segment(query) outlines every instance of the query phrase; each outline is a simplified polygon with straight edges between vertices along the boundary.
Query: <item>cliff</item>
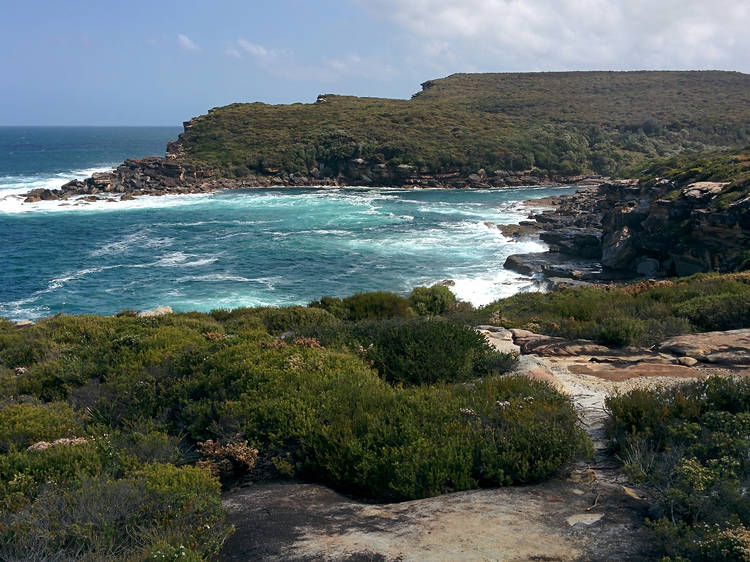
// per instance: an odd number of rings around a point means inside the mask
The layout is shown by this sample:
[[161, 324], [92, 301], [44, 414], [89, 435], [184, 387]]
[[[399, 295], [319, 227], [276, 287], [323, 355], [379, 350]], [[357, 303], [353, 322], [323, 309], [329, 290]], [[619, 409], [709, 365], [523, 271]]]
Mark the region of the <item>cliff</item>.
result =
[[[697, 155], [685, 155], [656, 162], [644, 170], [640, 181], [633, 180], [610, 182], [560, 199], [557, 209], [535, 216], [539, 237], [550, 245], [551, 254], [512, 255], [505, 266], [520, 271], [587, 280], [620, 278], [681, 276], [699, 272], [715, 271], [726, 272], [750, 269], [750, 147]], [[569, 275], [561, 274], [558, 262], [577, 262], [579, 266]]]

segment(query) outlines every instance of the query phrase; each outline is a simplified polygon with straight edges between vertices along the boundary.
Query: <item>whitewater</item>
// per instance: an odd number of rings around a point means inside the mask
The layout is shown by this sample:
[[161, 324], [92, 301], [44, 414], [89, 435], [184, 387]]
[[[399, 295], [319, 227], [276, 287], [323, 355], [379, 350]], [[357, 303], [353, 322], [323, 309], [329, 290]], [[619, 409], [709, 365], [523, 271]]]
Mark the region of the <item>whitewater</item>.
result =
[[303, 188], [281, 187], [144, 198], [124, 202], [100, 201], [92, 203], [51, 201], [23, 204], [21, 194], [35, 187], [53, 187], [107, 168], [128, 156], [155, 155], [174, 131], [145, 131], [142, 146], [130, 146], [138, 133], [129, 128], [127, 146], [112, 145], [120, 151], [140, 149], [137, 153], [101, 155], [100, 147], [78, 150], [75, 163], [87, 166], [64, 169], [65, 155], [56, 155], [54, 169], [45, 169], [42, 150], [20, 166], [5, 152], [0, 160], [0, 213], [0, 316], [15, 320], [65, 313], [112, 314], [124, 309], [148, 309], [167, 304], [177, 311], [301, 304], [327, 296], [344, 296], [362, 291], [383, 290], [405, 293], [415, 286], [448, 281], [458, 297], [478, 306], [537, 286], [535, 280], [502, 268], [508, 254], [545, 250], [540, 242], [515, 242], [504, 237], [496, 225], [517, 223], [529, 214], [523, 200], [572, 192], [576, 188], [514, 188], [475, 190], [366, 188]]

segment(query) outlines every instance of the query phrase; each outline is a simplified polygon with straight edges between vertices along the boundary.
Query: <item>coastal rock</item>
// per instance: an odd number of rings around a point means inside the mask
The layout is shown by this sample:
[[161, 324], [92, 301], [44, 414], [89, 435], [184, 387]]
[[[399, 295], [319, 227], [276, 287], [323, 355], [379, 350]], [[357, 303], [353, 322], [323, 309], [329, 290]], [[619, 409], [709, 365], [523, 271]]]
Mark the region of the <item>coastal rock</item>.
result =
[[564, 384], [556, 377], [548, 364], [544, 361], [532, 355], [521, 355], [518, 360], [511, 374], [524, 376], [538, 382], [542, 382], [551, 386], [563, 394], [568, 394], [568, 391]]
[[161, 306], [154, 309], [145, 311], [140, 311], [137, 313], [137, 317], [141, 318], [162, 316], [174, 313], [170, 306]]
[[24, 202], [29, 203], [44, 201], [56, 200], [60, 198], [60, 194], [57, 192], [49, 189], [43, 188], [38, 188], [32, 190], [27, 193]]
[[636, 268], [636, 272], [641, 275], [647, 278], [653, 278], [657, 276], [660, 268], [660, 264], [658, 260], [651, 258], [646, 257], [642, 257], [637, 263]]
[[710, 332], [677, 336], [661, 342], [657, 347], [660, 351], [693, 358], [699, 361], [718, 363], [729, 363], [746, 364], [750, 363], [750, 328], [718, 332]]
[[[653, 180], [641, 183], [621, 180], [605, 182], [594, 188], [583, 189], [571, 195], [561, 196], [557, 206], [532, 216], [540, 231], [539, 237], [549, 244], [551, 252], [574, 258], [588, 258], [601, 263], [602, 269], [598, 277], [601, 281], [639, 277], [656, 278], [670, 276], [682, 276], [705, 271], [733, 271], [741, 268], [750, 244], [750, 197], [743, 197], [724, 205], [713, 204], [728, 184], [717, 182], [694, 182], [680, 189], [677, 183], [667, 180]], [[514, 258], [507, 264], [510, 269], [526, 272], [533, 269]], [[546, 271], [537, 259], [533, 272], [556, 277], [555, 271]], [[597, 273], [584, 276], [558, 275], [585, 280], [597, 280]]]
[[516, 355], [520, 355], [520, 347], [514, 343], [512, 333], [504, 328], [492, 326], [477, 326], [477, 330], [484, 335], [490, 345], [492, 345], [498, 352], [505, 353]]
[[611, 351], [608, 347], [597, 344], [589, 340], [568, 340], [564, 338], [543, 335], [530, 332], [517, 332], [513, 334], [514, 343], [520, 347], [522, 353], [527, 354], [532, 354], [540, 356], [567, 356], [590, 355], [610, 355]]

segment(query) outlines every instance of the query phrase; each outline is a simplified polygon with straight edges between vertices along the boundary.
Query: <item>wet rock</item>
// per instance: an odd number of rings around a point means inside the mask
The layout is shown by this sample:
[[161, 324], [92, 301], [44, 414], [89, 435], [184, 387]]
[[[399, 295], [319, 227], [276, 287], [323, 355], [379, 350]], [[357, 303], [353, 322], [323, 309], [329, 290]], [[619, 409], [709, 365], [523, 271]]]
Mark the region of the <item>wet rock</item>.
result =
[[652, 258], [644, 257], [637, 262], [636, 268], [636, 272], [641, 275], [647, 278], [653, 278], [658, 276], [660, 268], [660, 264], [658, 260]]
[[47, 201], [56, 200], [60, 198], [59, 192], [56, 192], [49, 189], [43, 188], [38, 188], [32, 190], [27, 193], [24, 202], [26, 203], [30, 203], [42, 201]]

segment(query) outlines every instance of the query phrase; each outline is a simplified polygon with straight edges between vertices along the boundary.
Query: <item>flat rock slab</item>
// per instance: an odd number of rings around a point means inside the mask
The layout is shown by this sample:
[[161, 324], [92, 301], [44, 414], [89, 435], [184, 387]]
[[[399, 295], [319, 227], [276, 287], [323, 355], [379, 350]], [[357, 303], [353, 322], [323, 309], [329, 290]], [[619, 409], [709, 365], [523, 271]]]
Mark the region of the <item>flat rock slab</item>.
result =
[[589, 340], [569, 340], [559, 337], [548, 336], [519, 330], [513, 330], [514, 340], [524, 354], [532, 354], [540, 356], [569, 356], [592, 355], [611, 355], [612, 351], [608, 347], [597, 344]]
[[585, 361], [570, 363], [567, 367], [570, 372], [576, 374], [593, 376], [601, 379], [618, 382], [641, 377], [663, 377], [693, 379], [704, 377], [704, 373], [697, 369], [677, 364], [669, 364], [650, 362], [640, 362], [629, 365], [622, 365]]
[[[595, 481], [586, 483], [572, 479], [557, 479], [542, 484], [519, 487], [469, 491], [403, 503], [374, 505], [356, 502], [320, 485], [289, 483], [255, 485], [226, 493], [222, 502], [229, 512], [228, 519], [237, 529], [224, 546], [219, 559], [228, 561], [275, 560], [310, 561], [380, 561], [595, 560], [609, 559], [614, 552], [618, 560], [640, 560], [648, 557], [648, 542], [642, 523], [646, 508], [645, 503], [626, 494], [620, 486], [601, 487]], [[598, 505], [588, 511], [598, 497]]]
[[750, 329], [739, 329], [737, 330], [710, 332], [684, 335], [671, 338], [662, 342], [658, 345], [659, 350], [681, 356], [686, 356], [702, 361], [727, 364], [750, 364]]

